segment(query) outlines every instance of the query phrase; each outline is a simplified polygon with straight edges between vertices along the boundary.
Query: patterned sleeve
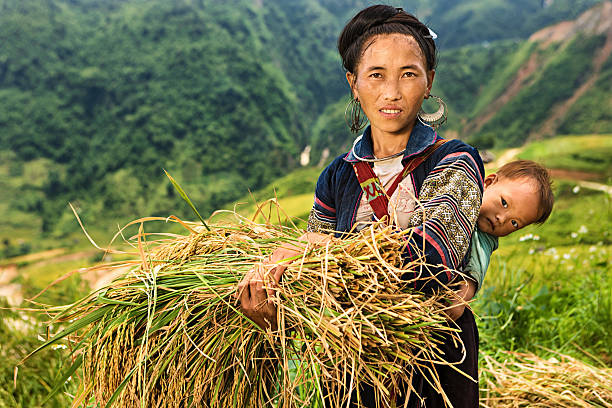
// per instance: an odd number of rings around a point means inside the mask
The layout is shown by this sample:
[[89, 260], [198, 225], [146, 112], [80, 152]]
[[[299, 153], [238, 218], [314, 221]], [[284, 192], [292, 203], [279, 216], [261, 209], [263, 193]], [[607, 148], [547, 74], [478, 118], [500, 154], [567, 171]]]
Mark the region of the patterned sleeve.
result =
[[[473, 153], [463, 151], [451, 153], [442, 158], [421, 185], [417, 207], [410, 219], [409, 224], [413, 229], [407, 244], [405, 256], [406, 261], [416, 260], [423, 252], [428, 265], [432, 265], [423, 271], [421, 276], [434, 275], [442, 284], [450, 282], [468, 250], [472, 233], [475, 227], [481, 204], [483, 183], [481, 162], [473, 157], [478, 154], [474, 149]], [[434, 280], [428, 279], [422, 288], [434, 288], [438, 285]]]
[[334, 189], [333, 182], [333, 168], [331, 164], [320, 175], [316, 186], [313, 207], [309, 215], [307, 229], [308, 232], [330, 233], [336, 230], [336, 212], [333, 194]]

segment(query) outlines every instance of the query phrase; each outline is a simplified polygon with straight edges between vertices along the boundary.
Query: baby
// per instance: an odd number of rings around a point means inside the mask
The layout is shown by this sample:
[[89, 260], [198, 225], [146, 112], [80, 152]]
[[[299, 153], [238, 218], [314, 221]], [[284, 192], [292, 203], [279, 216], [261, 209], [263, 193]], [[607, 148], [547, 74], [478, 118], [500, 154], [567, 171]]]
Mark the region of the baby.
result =
[[492, 252], [498, 247], [498, 237], [505, 236], [526, 226], [533, 223], [541, 224], [546, 221], [552, 210], [554, 199], [551, 187], [551, 181], [547, 170], [537, 163], [527, 160], [518, 160], [506, 164], [499, 169], [497, 173], [491, 174], [485, 178], [481, 209], [477, 221], [477, 225], [471, 239], [471, 250], [467, 265], [463, 271], [466, 276], [466, 283], [461, 284], [456, 292], [459, 299], [454, 300], [447, 312], [454, 321], [462, 315], [465, 307], [465, 301], [470, 300], [481, 287], [487, 270]]

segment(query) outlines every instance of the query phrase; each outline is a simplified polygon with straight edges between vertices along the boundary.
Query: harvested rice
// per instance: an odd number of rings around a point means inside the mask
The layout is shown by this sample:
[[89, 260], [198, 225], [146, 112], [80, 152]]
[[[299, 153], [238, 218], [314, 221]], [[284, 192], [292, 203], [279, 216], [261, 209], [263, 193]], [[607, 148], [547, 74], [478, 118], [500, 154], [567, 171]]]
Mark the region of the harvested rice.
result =
[[532, 354], [506, 352], [504, 361], [497, 361], [493, 358], [485, 355], [484, 360], [486, 364], [482, 371], [486, 379], [485, 390], [485, 398], [481, 399], [481, 406], [491, 408], [512, 408], [525, 407], [548, 408], [557, 407], [561, 408], [592, 407], [612, 407], [612, 368], [598, 368], [569, 356], [557, 353], [552, 357], [545, 359]]
[[336, 399], [332, 406], [340, 406], [340, 389], [359, 390], [360, 384], [372, 385], [382, 406], [391, 406], [392, 395], [405, 392], [399, 384], [410, 384], [411, 367], [422, 372], [442, 392], [436, 374], [425, 368], [432, 362], [442, 362], [438, 348], [441, 334], [456, 336], [456, 329], [447, 323], [444, 313], [448, 293], [425, 295], [412, 289], [414, 281], [404, 279], [405, 268], [420, 268], [422, 261], [403, 266], [400, 249], [408, 232], [399, 232], [389, 228], [369, 228], [347, 239], [337, 240], [322, 248], [305, 247], [303, 254], [288, 267], [276, 293], [279, 330], [265, 331], [241, 314], [235, 296], [237, 285], [254, 264], [261, 262], [282, 242], [296, 242], [303, 231], [292, 228], [257, 224], [241, 219], [236, 225], [213, 225], [208, 231], [181, 221], [192, 232], [187, 236], [148, 242], [142, 229], [132, 242], [139, 250], [141, 259], [131, 271], [105, 288], [62, 310], [52, 321], [65, 327], [40, 348], [66, 340], [73, 351], [74, 365], [64, 374], [80, 376], [81, 388], [74, 401], [93, 401], [100, 406], [135, 407], [320, 407], [323, 387]]

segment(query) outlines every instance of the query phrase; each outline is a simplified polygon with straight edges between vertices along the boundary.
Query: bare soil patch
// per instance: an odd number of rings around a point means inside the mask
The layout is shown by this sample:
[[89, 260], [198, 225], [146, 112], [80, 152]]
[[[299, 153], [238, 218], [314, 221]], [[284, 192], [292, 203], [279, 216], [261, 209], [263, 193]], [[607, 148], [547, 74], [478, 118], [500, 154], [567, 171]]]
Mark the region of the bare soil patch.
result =
[[562, 169], [548, 169], [552, 177], [561, 179], [581, 181], [585, 180], [590, 181], [597, 180], [601, 179], [601, 174], [581, 171]]

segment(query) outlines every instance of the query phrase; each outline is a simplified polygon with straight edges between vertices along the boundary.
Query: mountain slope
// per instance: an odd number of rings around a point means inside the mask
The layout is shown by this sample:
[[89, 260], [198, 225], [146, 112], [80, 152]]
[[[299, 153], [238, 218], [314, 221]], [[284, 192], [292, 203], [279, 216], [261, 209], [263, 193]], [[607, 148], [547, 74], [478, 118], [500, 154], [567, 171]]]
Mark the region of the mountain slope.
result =
[[[514, 57], [524, 61], [509, 80], [505, 81], [505, 86], [488, 104], [473, 112], [470, 119], [459, 131], [461, 135], [477, 143], [494, 139], [501, 145], [518, 145], [528, 140], [551, 136], [559, 132], [588, 133], [592, 132], [607, 133], [612, 132], [612, 118], [609, 113], [611, 105], [610, 91], [612, 39], [612, 2], [605, 2], [582, 14], [576, 21], [561, 23], [534, 33], [524, 47], [529, 50], [529, 57]], [[496, 84], [499, 90], [499, 78], [492, 77], [485, 86]]]
[[[298, 114], [298, 97], [264, 45], [271, 36], [261, 18], [245, 0], [238, 12], [213, 2], [193, 6], [190, 2], [142, 1], [97, 3], [81, 1], [82, 11], [63, 1], [5, 3], [0, 18], [0, 36], [3, 46], [0, 57], [0, 147], [12, 152], [16, 161], [29, 161], [41, 158], [50, 159], [58, 169], [43, 185], [45, 199], [40, 205], [50, 223], [68, 200], [97, 197], [109, 211], [132, 211], [130, 200], [141, 196], [147, 205], [139, 211], [168, 212], [179, 202], [165, 188], [162, 168], [167, 168], [194, 186], [194, 193], [209, 212], [230, 196], [238, 197], [249, 187], [257, 187], [291, 166], [306, 138], [304, 120]], [[135, 192], [125, 197], [118, 181], [134, 177]], [[61, 203], [49, 208], [52, 201]]]

